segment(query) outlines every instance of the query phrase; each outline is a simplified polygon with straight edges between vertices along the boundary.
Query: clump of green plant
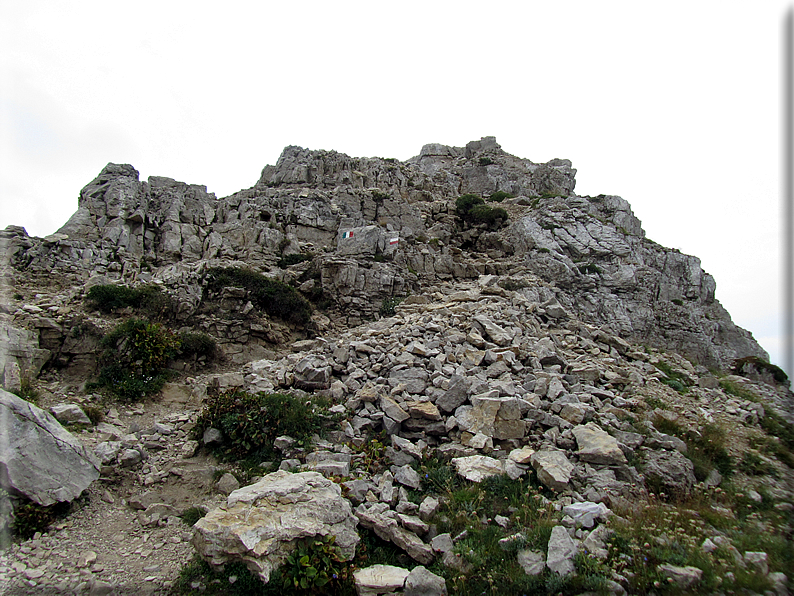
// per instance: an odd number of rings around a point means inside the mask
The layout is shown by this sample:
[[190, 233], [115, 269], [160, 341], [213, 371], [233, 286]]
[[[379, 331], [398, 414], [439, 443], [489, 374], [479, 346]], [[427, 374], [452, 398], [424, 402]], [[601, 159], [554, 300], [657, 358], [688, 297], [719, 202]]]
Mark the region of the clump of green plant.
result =
[[765, 415], [762, 420], [761, 425], [767, 433], [777, 437], [790, 449], [794, 449], [794, 424], [789, 423], [780, 415], [770, 409]]
[[205, 516], [207, 512], [203, 508], [199, 507], [191, 507], [186, 509], [180, 517], [183, 523], [189, 526], [193, 526], [197, 521]]
[[487, 157], [480, 157], [478, 161], [479, 165], [481, 166], [485, 166], [493, 164], [494, 162], [491, 158]]
[[464, 219], [475, 206], [484, 204], [483, 199], [473, 194], [464, 194], [457, 199], [455, 205], [457, 214]]
[[220, 568], [214, 568], [196, 554], [192, 561], [183, 566], [172, 590], [173, 594], [184, 596], [280, 596], [285, 593], [281, 585], [274, 585], [272, 581], [266, 585], [241, 562], [229, 563]]
[[727, 393], [736, 397], [750, 401], [756, 402], [759, 401], [759, 397], [751, 390], [735, 382], [728, 379], [721, 379], [719, 382], [720, 387]]
[[684, 302], [680, 299], [676, 298], [671, 300], [672, 303], [678, 306], [683, 306]]
[[105, 284], [91, 287], [86, 294], [86, 298], [90, 305], [104, 313], [110, 313], [118, 309], [129, 307], [141, 311], [151, 317], [164, 314], [171, 308], [172, 304], [170, 297], [166, 294], [156, 285], [146, 285], [134, 288], [123, 285]]
[[660, 399], [652, 396], [645, 396], [643, 399], [647, 405], [651, 408], [656, 409], [668, 410], [669, 408], [667, 404]]
[[253, 304], [270, 315], [298, 324], [305, 324], [309, 322], [312, 310], [311, 305], [296, 289], [284, 283], [266, 277], [249, 269], [239, 268], [224, 268], [217, 267], [209, 269], [206, 279], [207, 286], [210, 290], [219, 291], [225, 287], [240, 287], [247, 290]]
[[97, 381], [87, 386], [88, 390], [103, 387], [120, 399], [127, 401], [134, 401], [159, 391], [172, 374], [166, 367], [169, 361], [176, 356], [180, 347], [180, 339], [162, 324], [131, 318], [115, 327], [100, 343], [104, 350], [100, 357], [100, 371]]
[[585, 274], [599, 274], [603, 271], [597, 265], [590, 263], [587, 264], [576, 266], [580, 273]]
[[277, 263], [277, 267], [284, 269], [293, 265], [301, 263], [312, 259], [312, 255], [304, 253], [296, 253], [283, 256]]
[[503, 191], [496, 191], [490, 195], [488, 200], [491, 202], [501, 202], [506, 199], [516, 197], [511, 193]]
[[95, 426], [101, 422], [104, 418], [104, 410], [100, 407], [93, 405], [83, 405], [82, 408], [84, 412], [91, 422], [92, 425]]
[[483, 204], [481, 205], [475, 205], [467, 214], [466, 219], [474, 223], [481, 223], [494, 224], [508, 219], [508, 214], [506, 210], [500, 207], [495, 208], [488, 205]]
[[205, 333], [195, 332], [183, 332], [179, 334], [179, 353], [180, 357], [190, 357], [203, 358], [210, 360], [216, 357], [218, 353], [217, 344], [214, 339]]
[[58, 503], [48, 506], [43, 506], [33, 501], [27, 500], [20, 503], [13, 508], [13, 518], [11, 528], [12, 534], [24, 540], [31, 539], [36, 532], [45, 532], [51, 524], [68, 512], [69, 508], [69, 503]]
[[732, 365], [732, 372], [739, 375], [746, 376], [748, 371], [754, 368], [760, 372], [766, 372], [772, 375], [776, 382], [789, 387], [790, 381], [786, 373], [781, 368], [755, 356], [748, 356], [734, 361]]
[[298, 445], [308, 444], [312, 434], [321, 432], [330, 419], [323, 411], [324, 402], [278, 393], [271, 394], [265, 393], [252, 394], [241, 391], [232, 391], [208, 396], [206, 405], [198, 417], [193, 432], [195, 438], [200, 439], [207, 428], [213, 427], [223, 432], [224, 442], [220, 450], [225, 459], [244, 459], [252, 457], [260, 461], [278, 456], [272, 446], [276, 436], [287, 435], [296, 440]]
[[664, 373], [666, 378], [660, 380], [661, 382], [669, 386], [681, 394], [687, 393], [691, 383], [686, 375], [674, 369], [667, 363], [661, 360], [654, 365], [657, 369]]
[[768, 475], [774, 477], [778, 477], [777, 470], [762, 459], [761, 456], [750, 451], [746, 451], [743, 455], [736, 468], [748, 475]]
[[292, 589], [307, 593], [320, 593], [329, 594], [335, 592], [334, 588], [340, 586], [351, 578], [352, 574], [351, 564], [343, 560], [338, 548], [334, 545], [336, 537], [330, 535], [323, 537], [315, 537], [303, 539], [296, 542], [295, 549], [286, 559], [281, 569], [282, 583], [283, 587], [288, 590]]
[[379, 310], [381, 316], [388, 317], [394, 316], [396, 313], [396, 308], [404, 299], [404, 297], [390, 297], [383, 300]]
[[545, 247], [541, 247], [537, 249], [539, 253], [549, 253], [551, 252], [549, 248]]
[[38, 402], [38, 391], [28, 376], [23, 376], [20, 380], [20, 388], [12, 392], [19, 397], [29, 402], [34, 403]]

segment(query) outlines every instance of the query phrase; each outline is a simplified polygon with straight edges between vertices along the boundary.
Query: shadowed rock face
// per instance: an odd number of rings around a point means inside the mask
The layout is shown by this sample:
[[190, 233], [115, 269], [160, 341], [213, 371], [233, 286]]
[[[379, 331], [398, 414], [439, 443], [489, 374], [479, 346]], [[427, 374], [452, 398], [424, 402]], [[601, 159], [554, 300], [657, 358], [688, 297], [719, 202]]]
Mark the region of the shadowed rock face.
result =
[[[219, 200], [204, 187], [155, 176], [143, 183], [132, 165], [109, 164], [80, 193], [77, 211], [57, 233], [45, 239], [29, 238], [21, 228], [7, 228], [0, 238], [11, 264], [20, 272], [50, 272], [83, 280], [92, 275], [129, 282], [156, 280], [171, 288], [180, 303], [179, 314], [185, 320], [195, 313], [203, 298], [198, 275], [209, 264], [240, 263], [329, 298], [339, 309], [338, 321], [352, 326], [376, 315], [383, 299], [418, 292], [430, 285], [494, 274], [522, 284], [522, 275], [534, 274], [553, 287], [552, 293], [533, 282], [521, 291], [531, 301], [553, 300], [556, 308], [631, 340], [681, 353], [696, 362], [727, 367], [737, 356], [767, 356], [748, 332], [736, 327], [715, 297], [715, 280], [702, 270], [699, 259], [650, 242], [626, 200], [615, 196], [582, 197], [574, 194], [576, 172], [564, 158], [540, 164], [505, 153], [492, 136], [459, 147], [425, 144], [419, 155], [404, 162], [381, 158], [355, 158], [336, 152], [286, 147], [274, 166], [265, 166], [255, 186]], [[510, 213], [503, 225], [464, 223], [456, 213], [455, 199], [467, 192], [488, 198], [495, 190], [517, 195], [498, 204]], [[283, 255], [310, 253], [315, 277], [308, 281], [276, 266]]]

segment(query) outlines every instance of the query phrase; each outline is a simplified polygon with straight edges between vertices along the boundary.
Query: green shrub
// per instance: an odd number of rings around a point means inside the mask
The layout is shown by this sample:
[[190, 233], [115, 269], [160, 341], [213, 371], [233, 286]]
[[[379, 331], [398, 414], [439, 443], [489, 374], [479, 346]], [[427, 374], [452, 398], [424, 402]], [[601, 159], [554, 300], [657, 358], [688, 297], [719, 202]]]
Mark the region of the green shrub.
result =
[[681, 394], [687, 393], [687, 388], [682, 382], [677, 379], [662, 379], [662, 382]]
[[48, 506], [43, 506], [29, 500], [21, 503], [14, 507], [12, 524], [11, 529], [13, 534], [18, 537], [26, 540], [32, 538], [36, 532], [45, 532], [50, 525], [69, 511], [69, 503], [58, 503]]
[[657, 369], [664, 373], [667, 378], [661, 380], [661, 382], [669, 386], [682, 394], [687, 392], [691, 383], [686, 375], [672, 368], [669, 364], [664, 361], [659, 361], [654, 365]]
[[455, 204], [457, 214], [461, 217], [465, 217], [474, 206], [484, 204], [483, 199], [473, 194], [464, 194], [457, 199]]
[[155, 285], [147, 285], [136, 288], [132, 288], [123, 285], [107, 284], [90, 287], [87, 293], [86, 298], [90, 305], [105, 313], [110, 313], [117, 309], [129, 307], [141, 311], [150, 316], [155, 316], [163, 314], [172, 307], [171, 298]]
[[510, 198], [514, 198], [516, 195], [503, 191], [496, 191], [490, 195], [488, 200], [491, 202], [501, 202], [505, 199]]
[[498, 221], [503, 221], [509, 218], [506, 210], [499, 207], [495, 208], [488, 205], [482, 205], [476, 205], [467, 213], [467, 219], [476, 223], [485, 223], [492, 224]]
[[38, 392], [35, 388], [32, 382], [28, 376], [23, 376], [20, 380], [20, 389], [12, 392], [19, 397], [29, 402], [34, 403], [38, 402]]
[[754, 402], [758, 402], [759, 396], [749, 389], [735, 382], [728, 379], [720, 379], [719, 384], [724, 392], [739, 398]]
[[382, 303], [379, 310], [381, 316], [388, 317], [393, 317], [396, 313], [396, 307], [405, 299], [402, 297], [391, 297], [389, 298], [385, 298]]
[[81, 407], [86, 415], [90, 420], [92, 425], [95, 426], [104, 420], [104, 411], [102, 408], [92, 405], [86, 405]]
[[485, 157], [480, 157], [478, 161], [478, 162], [480, 166], [485, 166], [493, 164], [494, 162], [491, 158]]
[[586, 264], [584, 265], [579, 265], [577, 268], [581, 274], [600, 274], [602, 271], [597, 265], [593, 264]]
[[199, 507], [191, 507], [186, 510], [183, 513], [180, 517], [181, 517], [182, 522], [189, 526], [193, 526], [197, 521], [205, 516], [207, 512], [203, 508]]
[[179, 334], [180, 347], [179, 345], [179, 355], [182, 357], [203, 357], [209, 360], [214, 358], [217, 354], [217, 345], [214, 339], [205, 333], [189, 332], [183, 332]]
[[322, 412], [322, 403], [285, 394], [251, 394], [240, 391], [235, 391], [208, 396], [206, 405], [198, 417], [194, 431], [194, 437], [200, 439], [207, 428], [216, 428], [223, 433], [224, 443], [220, 450], [227, 459], [243, 459], [251, 457], [265, 459], [277, 456], [272, 447], [275, 438], [282, 435], [289, 435], [301, 445], [309, 442], [312, 434], [321, 432], [330, 418]]
[[773, 376], [776, 382], [788, 386], [790, 385], [790, 381], [786, 373], [779, 367], [754, 356], [748, 356], [734, 361], [732, 365], [732, 372], [739, 375], [746, 376], [745, 367], [751, 368], [755, 368], [760, 372], [768, 372]]
[[671, 300], [672, 303], [678, 306], [683, 306], [683, 304], [684, 304], [682, 300], [677, 298]]
[[159, 391], [173, 373], [164, 369], [169, 361], [176, 356], [180, 347], [180, 339], [168, 329], [160, 324], [133, 318], [118, 325], [102, 339], [101, 344], [104, 350], [100, 357], [100, 373], [97, 381], [86, 388], [103, 387], [118, 398], [127, 401], [134, 401]]
[[303, 253], [297, 253], [295, 254], [285, 255], [278, 261], [277, 266], [283, 269], [296, 264], [307, 261], [312, 259], [312, 255], [307, 254]]
[[286, 559], [281, 569], [281, 575], [283, 579], [283, 587], [287, 590], [294, 590], [309, 593], [330, 593], [334, 591], [334, 586], [343, 584], [351, 578], [352, 572], [351, 565], [343, 560], [338, 549], [334, 544], [335, 536], [328, 535], [324, 537], [315, 537], [302, 539], [296, 542], [295, 549]]
[[777, 477], [777, 472], [775, 468], [766, 463], [759, 455], [750, 451], [748, 451], [743, 454], [742, 459], [737, 466], [738, 469], [748, 475], [769, 475], [773, 477]]
[[266, 277], [249, 269], [239, 268], [220, 268], [216, 267], [209, 270], [207, 274], [207, 287], [214, 291], [219, 291], [225, 287], [241, 287], [247, 290], [253, 304], [270, 315], [298, 324], [305, 324], [309, 322], [312, 310], [310, 304], [297, 290], [286, 284]]
[[499, 221], [503, 221], [508, 218], [508, 214], [503, 208], [495, 208], [488, 205], [478, 196], [471, 194], [464, 194], [456, 200], [456, 213], [463, 219], [472, 223], [483, 223], [492, 224]]

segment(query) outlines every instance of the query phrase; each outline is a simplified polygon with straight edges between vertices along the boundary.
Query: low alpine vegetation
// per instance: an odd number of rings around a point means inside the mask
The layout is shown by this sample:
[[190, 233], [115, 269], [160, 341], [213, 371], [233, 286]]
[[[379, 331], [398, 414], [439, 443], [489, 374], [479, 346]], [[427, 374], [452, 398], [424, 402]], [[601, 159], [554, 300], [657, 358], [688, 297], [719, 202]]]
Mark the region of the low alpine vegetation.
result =
[[273, 393], [252, 394], [240, 391], [211, 394], [207, 399], [206, 405], [200, 414], [193, 431], [194, 437], [200, 440], [207, 428], [215, 428], [221, 431], [224, 441], [218, 451], [225, 460], [239, 460], [250, 459], [260, 461], [280, 456], [274, 451], [273, 442], [278, 436], [286, 435], [295, 440], [298, 445], [308, 445], [313, 434], [322, 432], [332, 419], [325, 412], [326, 403], [318, 398], [302, 397], [287, 394]]
[[255, 306], [268, 314], [293, 323], [304, 325], [308, 323], [311, 317], [312, 309], [311, 304], [294, 288], [284, 283], [266, 277], [249, 269], [239, 268], [222, 268], [216, 267], [210, 269], [207, 274], [206, 281], [207, 288], [217, 293], [225, 287], [238, 287], [246, 289], [251, 301]]
[[172, 306], [171, 298], [155, 285], [146, 285], [134, 288], [123, 285], [105, 284], [91, 287], [86, 294], [86, 298], [90, 306], [99, 310], [104, 313], [111, 313], [117, 310], [129, 307], [150, 317], [162, 316], [170, 310]]
[[100, 356], [100, 371], [98, 380], [86, 389], [104, 388], [116, 397], [124, 401], [135, 401], [159, 391], [172, 375], [166, 366], [178, 353], [181, 343], [178, 336], [161, 324], [135, 318], [131, 318], [117, 326], [101, 340], [101, 346], [105, 349]]

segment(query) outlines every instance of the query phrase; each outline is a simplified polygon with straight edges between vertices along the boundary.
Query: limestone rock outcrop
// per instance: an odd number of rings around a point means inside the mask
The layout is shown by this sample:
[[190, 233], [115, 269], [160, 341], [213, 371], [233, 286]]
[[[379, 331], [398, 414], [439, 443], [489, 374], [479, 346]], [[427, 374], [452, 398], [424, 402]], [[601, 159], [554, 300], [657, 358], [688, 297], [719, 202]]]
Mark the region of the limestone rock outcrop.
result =
[[[274, 166], [266, 166], [255, 186], [219, 200], [203, 186], [152, 176], [144, 183], [131, 165], [108, 164], [80, 193], [77, 211], [57, 233], [43, 239], [29, 238], [22, 228], [9, 227], [0, 236], [10, 263], [19, 271], [87, 279], [93, 275], [111, 281], [164, 283], [179, 302], [179, 316], [187, 321], [202, 303], [201, 271], [208, 264], [241, 263], [296, 285], [309, 296], [322, 296], [338, 309], [333, 318], [351, 326], [378, 315], [382, 302], [439, 282], [472, 279], [484, 274], [512, 275], [519, 285], [530, 272], [556, 288], [543, 314], [555, 318], [576, 314], [580, 319], [606, 326], [622, 338], [675, 350], [702, 364], [727, 367], [734, 358], [766, 355], [749, 333], [735, 326], [715, 298], [715, 280], [701, 269], [699, 260], [649, 241], [626, 200], [612, 195], [576, 196], [575, 171], [564, 158], [541, 164], [507, 154], [491, 136], [460, 147], [426, 144], [418, 156], [404, 162], [381, 158], [355, 158], [335, 152], [286, 147]], [[496, 191], [513, 195], [499, 203], [509, 214], [507, 225], [497, 228], [461, 221], [454, 201], [466, 192], [487, 198]], [[278, 267], [283, 257], [302, 253], [309, 260], [293, 268]], [[500, 346], [508, 339], [482, 320], [486, 338]], [[278, 336], [259, 320], [250, 332], [277, 342]]]
[[224, 506], [211, 511], [194, 525], [193, 544], [200, 555], [213, 565], [222, 565], [228, 562], [242, 561], [267, 584], [273, 570], [279, 567], [294, 548], [296, 541], [303, 538], [332, 535], [336, 537], [335, 544], [344, 560], [350, 560], [354, 555], [359, 538], [356, 528], [358, 521], [353, 514], [349, 501], [343, 498], [339, 486], [316, 472], [293, 473], [278, 471], [267, 475], [256, 483], [236, 490], [230, 494]]
[[0, 487], [13, 494], [20, 494], [41, 505], [48, 506], [58, 502], [69, 502], [78, 496], [94, 481], [99, 477], [99, 460], [81, 444], [79, 440], [63, 428], [53, 416], [34, 405], [4, 390], [0, 390]]

